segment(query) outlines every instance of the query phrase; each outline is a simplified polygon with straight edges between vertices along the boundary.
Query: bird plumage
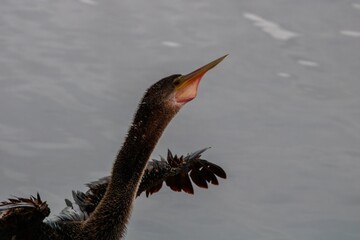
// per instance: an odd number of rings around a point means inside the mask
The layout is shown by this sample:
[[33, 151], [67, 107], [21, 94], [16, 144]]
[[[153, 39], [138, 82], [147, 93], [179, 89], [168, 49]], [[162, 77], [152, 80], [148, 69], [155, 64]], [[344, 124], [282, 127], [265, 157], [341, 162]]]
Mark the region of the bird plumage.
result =
[[[63, 226], [67, 224], [86, 220], [92, 213], [101, 200], [104, 195], [110, 179], [110, 175], [86, 184], [88, 188], [87, 192], [75, 191], [72, 192], [73, 202], [65, 198], [66, 207], [58, 214], [48, 218], [50, 211], [47, 202], [43, 201], [39, 194], [25, 198], [11, 198], [0, 203], [0, 240], [9, 240], [16, 235], [16, 240], [23, 239], [19, 236], [35, 236], [27, 239], [46, 239], [47, 236], [53, 236], [53, 239], [61, 239]], [[207, 148], [189, 154], [178, 156], [172, 154], [169, 149], [166, 159], [162, 157], [158, 160], [154, 159], [148, 163], [137, 192], [137, 197], [144, 193], [147, 197], [159, 191], [162, 187], [164, 183], [174, 191], [178, 192], [183, 191], [190, 194], [194, 193], [192, 184], [202, 188], [207, 188], [209, 183], [218, 185], [217, 177], [226, 178], [226, 173], [221, 167], [202, 158], [201, 155]]]

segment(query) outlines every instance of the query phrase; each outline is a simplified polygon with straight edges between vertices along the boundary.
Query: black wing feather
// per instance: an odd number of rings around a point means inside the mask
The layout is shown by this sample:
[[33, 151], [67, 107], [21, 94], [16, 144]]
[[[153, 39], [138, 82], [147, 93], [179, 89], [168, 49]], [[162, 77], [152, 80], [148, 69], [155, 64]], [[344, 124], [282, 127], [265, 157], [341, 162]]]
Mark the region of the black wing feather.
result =
[[[74, 205], [70, 200], [65, 199], [66, 206], [58, 215], [48, 218], [50, 210], [46, 202], [41, 199], [39, 195], [28, 198], [10, 198], [8, 201], [0, 202], [0, 240], [25, 239], [64, 239], [67, 226], [75, 226], [86, 219], [95, 209], [105, 194], [110, 178], [109, 176], [87, 184], [86, 185], [89, 189], [84, 193], [80, 191], [72, 191]], [[185, 156], [181, 156], [173, 155], [169, 149], [166, 160], [162, 157], [158, 160], [150, 161], [147, 166], [138, 189], [137, 197], [144, 191], [147, 197], [159, 191], [162, 187], [164, 182], [174, 191], [180, 192], [183, 191], [190, 194], [194, 193], [192, 182], [202, 188], [208, 188], [208, 182], [218, 186], [217, 177], [226, 178], [226, 173], [221, 167], [204, 159], [200, 159], [202, 153], [209, 148], [205, 148]]]

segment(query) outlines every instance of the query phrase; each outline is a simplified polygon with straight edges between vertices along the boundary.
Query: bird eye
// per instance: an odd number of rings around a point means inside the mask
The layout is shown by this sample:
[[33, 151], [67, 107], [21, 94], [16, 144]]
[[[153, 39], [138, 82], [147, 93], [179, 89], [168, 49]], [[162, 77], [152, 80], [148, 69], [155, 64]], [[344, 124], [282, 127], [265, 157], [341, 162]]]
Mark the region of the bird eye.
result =
[[180, 77], [176, 78], [173, 82], [173, 84], [175, 87], [180, 85]]

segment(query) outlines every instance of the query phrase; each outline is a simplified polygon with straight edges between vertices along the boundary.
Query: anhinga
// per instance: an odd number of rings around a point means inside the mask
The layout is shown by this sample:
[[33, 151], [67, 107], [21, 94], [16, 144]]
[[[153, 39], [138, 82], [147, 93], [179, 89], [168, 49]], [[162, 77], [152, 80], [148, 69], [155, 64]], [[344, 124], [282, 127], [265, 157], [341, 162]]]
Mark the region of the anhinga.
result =
[[134, 200], [141, 192], [145, 191], [147, 195], [159, 191], [164, 181], [174, 191], [183, 191], [193, 194], [191, 180], [198, 186], [207, 188], [207, 183], [218, 184], [216, 176], [226, 179], [226, 175], [222, 168], [201, 158], [201, 154], [205, 149], [186, 156], [175, 156], [168, 152], [167, 159], [156, 160], [148, 162], [151, 154], [167, 125], [183, 105], [196, 97], [198, 85], [204, 74], [223, 60], [225, 55], [186, 75], [172, 75], [157, 82], [147, 90], [139, 106], [125, 140], [117, 156], [110, 176], [88, 184], [89, 190], [85, 193], [79, 192], [73, 192], [73, 197], [78, 209], [68, 200], [66, 200], [67, 207], [57, 216], [46, 219], [50, 212], [46, 202], [42, 201], [39, 195], [28, 198], [14, 198], [0, 203], [0, 240], [39, 239], [66, 239], [83, 240], [120, 239], [124, 237], [126, 226], [130, 217]]

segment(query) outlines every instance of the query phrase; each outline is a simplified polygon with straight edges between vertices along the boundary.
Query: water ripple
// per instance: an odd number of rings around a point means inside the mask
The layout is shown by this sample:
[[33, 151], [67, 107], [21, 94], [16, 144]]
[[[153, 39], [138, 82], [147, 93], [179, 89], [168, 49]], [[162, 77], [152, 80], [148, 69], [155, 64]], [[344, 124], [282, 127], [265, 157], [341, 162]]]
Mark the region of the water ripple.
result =
[[298, 33], [292, 32], [283, 28], [282, 28], [277, 24], [254, 14], [250, 13], [244, 13], [244, 17], [254, 22], [254, 25], [261, 28], [262, 30], [270, 35], [274, 38], [278, 40], [287, 40], [300, 36]]
[[346, 36], [353, 37], [360, 37], [360, 32], [356, 31], [347, 30], [343, 30], [339, 32], [341, 33], [341, 34]]

